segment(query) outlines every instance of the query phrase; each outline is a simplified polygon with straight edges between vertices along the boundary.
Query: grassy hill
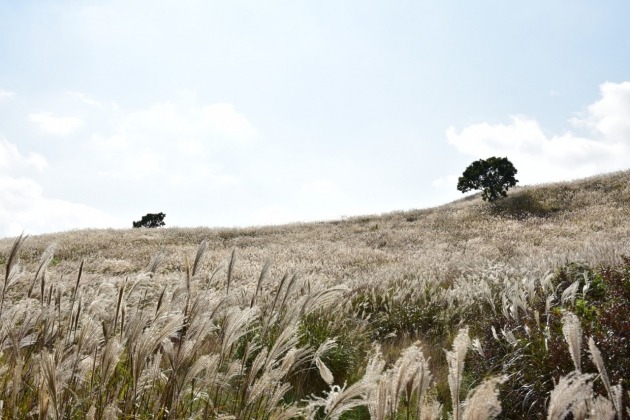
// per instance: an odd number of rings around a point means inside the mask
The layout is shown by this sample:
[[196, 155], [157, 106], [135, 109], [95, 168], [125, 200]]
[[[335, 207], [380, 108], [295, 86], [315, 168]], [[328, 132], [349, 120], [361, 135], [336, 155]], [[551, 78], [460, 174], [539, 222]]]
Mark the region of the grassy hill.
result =
[[584, 410], [594, 419], [626, 410], [629, 396], [617, 384], [630, 377], [630, 261], [623, 255], [630, 255], [630, 170], [571, 182], [517, 188], [494, 206], [484, 202], [476, 195], [440, 207], [328, 222], [238, 229], [183, 228], [75, 231], [27, 238], [12, 255], [15, 239], [0, 239], [0, 266], [5, 275], [0, 312], [0, 398], [6, 417], [110, 418], [114, 416], [229, 418], [437, 418], [451, 412], [455, 418], [487, 418], [503, 406], [498, 418], [561, 418], [564, 412]]

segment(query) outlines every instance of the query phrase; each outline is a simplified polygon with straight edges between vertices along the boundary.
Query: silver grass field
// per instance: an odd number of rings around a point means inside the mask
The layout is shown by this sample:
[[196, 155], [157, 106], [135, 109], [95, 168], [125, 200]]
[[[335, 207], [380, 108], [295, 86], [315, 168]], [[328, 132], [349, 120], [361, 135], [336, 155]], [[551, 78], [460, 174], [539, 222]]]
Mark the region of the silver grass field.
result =
[[313, 223], [237, 229], [178, 228], [77, 231], [0, 240], [0, 409], [3, 418], [105, 419], [128, 418], [289, 419], [485, 419], [489, 418], [630, 419], [630, 171], [563, 183], [516, 188], [495, 204], [484, 203], [478, 194], [437, 208]]

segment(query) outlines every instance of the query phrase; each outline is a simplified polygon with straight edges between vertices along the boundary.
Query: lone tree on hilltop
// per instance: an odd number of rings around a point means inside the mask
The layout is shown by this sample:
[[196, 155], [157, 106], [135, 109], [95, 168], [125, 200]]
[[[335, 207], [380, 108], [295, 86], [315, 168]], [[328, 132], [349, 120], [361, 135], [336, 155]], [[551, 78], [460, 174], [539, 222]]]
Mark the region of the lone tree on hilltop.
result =
[[165, 225], [164, 220], [165, 214], [161, 212], [155, 214], [151, 213], [147, 214], [141, 218], [141, 220], [133, 223], [133, 228], [139, 228], [143, 227], [150, 228], [160, 227]]
[[475, 161], [468, 166], [458, 181], [457, 189], [463, 193], [473, 190], [482, 190], [482, 200], [492, 202], [499, 198], [507, 196], [507, 191], [510, 187], [514, 187], [518, 181], [515, 177], [517, 170], [507, 158], [490, 157], [486, 160], [482, 159]]

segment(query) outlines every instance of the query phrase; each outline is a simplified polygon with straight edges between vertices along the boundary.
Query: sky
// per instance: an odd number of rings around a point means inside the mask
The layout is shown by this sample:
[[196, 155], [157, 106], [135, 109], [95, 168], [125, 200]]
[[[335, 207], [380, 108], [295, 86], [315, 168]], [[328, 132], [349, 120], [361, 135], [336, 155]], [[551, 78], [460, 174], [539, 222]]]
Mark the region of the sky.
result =
[[390, 2], [366, 0], [183, 0], [175, 1], [105, 0], [0, 0], [0, 237], [88, 228], [128, 228], [147, 213], [165, 212], [167, 227], [229, 227], [305, 222], [436, 206], [458, 199], [457, 178], [472, 161], [493, 156], [507, 157], [517, 169], [520, 186], [573, 179], [630, 168], [630, 3], [624, 0], [553, 0], [509, 1], [399, 0]]

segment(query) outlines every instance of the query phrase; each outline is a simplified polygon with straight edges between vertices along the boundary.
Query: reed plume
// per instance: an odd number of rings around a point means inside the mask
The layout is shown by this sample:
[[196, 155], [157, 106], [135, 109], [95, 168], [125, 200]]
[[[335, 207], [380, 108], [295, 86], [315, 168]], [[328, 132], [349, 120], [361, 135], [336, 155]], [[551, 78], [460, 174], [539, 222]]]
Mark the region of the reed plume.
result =
[[562, 322], [563, 324], [562, 329], [565, 339], [569, 346], [569, 350], [576, 370], [581, 372], [581, 350], [582, 332], [579, 318], [571, 312], [568, 312], [563, 315]]
[[463, 404], [462, 420], [480, 420], [496, 418], [502, 411], [501, 403], [499, 400], [497, 387], [509, 378], [505, 375], [485, 380], [469, 393]]
[[464, 367], [464, 360], [470, 343], [470, 339], [468, 333], [469, 329], [467, 327], [460, 329], [453, 343], [453, 351], [446, 351], [447, 360], [449, 369], [448, 380], [451, 394], [453, 409], [453, 420], [461, 420], [460, 390], [462, 375]]

